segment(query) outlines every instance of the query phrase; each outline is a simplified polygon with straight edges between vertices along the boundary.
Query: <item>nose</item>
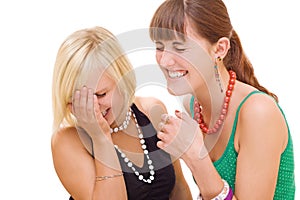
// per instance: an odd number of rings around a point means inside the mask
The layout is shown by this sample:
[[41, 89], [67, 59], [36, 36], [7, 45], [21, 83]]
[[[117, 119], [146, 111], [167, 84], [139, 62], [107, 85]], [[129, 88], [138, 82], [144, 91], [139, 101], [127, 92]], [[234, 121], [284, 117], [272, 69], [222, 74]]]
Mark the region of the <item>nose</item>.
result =
[[165, 50], [161, 52], [160, 52], [158, 56], [157, 60], [160, 66], [165, 67], [173, 66], [175, 64], [174, 55], [175, 57], [174, 53], [173, 53], [169, 51]]

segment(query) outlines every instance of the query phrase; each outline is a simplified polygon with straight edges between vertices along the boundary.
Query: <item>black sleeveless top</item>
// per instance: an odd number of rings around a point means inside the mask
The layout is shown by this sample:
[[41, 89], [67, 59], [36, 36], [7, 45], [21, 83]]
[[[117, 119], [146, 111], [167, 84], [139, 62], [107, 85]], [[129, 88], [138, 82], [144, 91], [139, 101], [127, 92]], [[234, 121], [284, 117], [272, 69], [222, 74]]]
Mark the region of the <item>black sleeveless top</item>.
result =
[[[173, 189], [175, 184], [175, 174], [171, 159], [169, 154], [160, 149], [156, 145], [158, 139], [156, 135], [156, 131], [147, 116], [140, 111], [134, 103], [131, 107], [133, 112], [136, 116], [137, 121], [143, 133], [144, 137], [145, 143], [149, 152], [149, 156], [153, 163], [155, 174], [154, 179], [150, 184], [140, 180], [138, 178], [134, 173], [131, 168], [127, 166], [120, 154], [116, 149], [118, 155], [122, 170], [124, 174], [124, 178], [127, 191], [128, 200], [169, 200], [169, 196]], [[133, 164], [134, 168], [147, 179], [148, 179], [150, 175], [146, 157], [144, 156], [144, 163], [141, 168]], [[74, 200], [71, 196], [69, 200]]]

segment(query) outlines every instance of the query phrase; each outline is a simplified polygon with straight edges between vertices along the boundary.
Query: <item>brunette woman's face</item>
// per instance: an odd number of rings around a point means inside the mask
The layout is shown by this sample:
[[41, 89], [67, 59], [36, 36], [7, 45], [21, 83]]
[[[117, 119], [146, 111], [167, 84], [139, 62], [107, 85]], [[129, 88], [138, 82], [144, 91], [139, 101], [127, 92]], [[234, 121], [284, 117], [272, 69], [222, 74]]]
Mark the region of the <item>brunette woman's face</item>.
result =
[[205, 40], [195, 36], [192, 31], [188, 27], [187, 31], [186, 40], [184, 41], [180, 39], [168, 40], [161, 40], [155, 41], [156, 47], [156, 60], [165, 76], [167, 83], [169, 92], [174, 95], [184, 95], [190, 93], [192, 93], [203, 86], [207, 80], [214, 77], [213, 72], [213, 68], [214, 64], [212, 56], [210, 56], [211, 49], [211, 45]]

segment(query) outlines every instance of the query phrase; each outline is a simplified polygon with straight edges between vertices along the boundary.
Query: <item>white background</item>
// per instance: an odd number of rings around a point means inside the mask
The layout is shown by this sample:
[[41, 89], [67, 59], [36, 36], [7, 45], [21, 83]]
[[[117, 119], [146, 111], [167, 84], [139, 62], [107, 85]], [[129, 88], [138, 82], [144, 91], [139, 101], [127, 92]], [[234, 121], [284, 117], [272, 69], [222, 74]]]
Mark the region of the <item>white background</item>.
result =
[[[0, 61], [0, 122], [1, 126], [0, 153], [0, 199], [68, 199], [68, 196], [57, 177], [53, 167], [50, 146], [52, 116], [51, 103], [51, 91], [52, 73], [55, 57], [60, 44], [69, 34], [78, 29], [99, 25], [111, 30], [114, 34], [118, 34], [140, 28], [147, 28], [154, 11], [163, 0], [112, 0], [102, 1], [84, 0], [76, 1], [66, 0], [46, 1], [30, 0], [24, 1], [18, 0], [0, 1]], [[296, 186], [300, 184], [300, 180], [297, 175], [299, 171], [299, 130], [299, 104], [297, 98], [300, 86], [298, 73], [299, 67], [299, 38], [300, 34], [296, 20], [300, 18], [297, 0], [278, 1], [270, 0], [225, 0], [234, 28], [239, 34], [246, 52], [254, 65], [256, 74], [262, 85], [274, 92], [279, 96], [281, 106], [284, 110], [289, 123], [294, 142], [296, 174]], [[184, 168], [194, 196], [197, 192], [188, 170]], [[169, 102], [168, 98], [173, 99], [166, 94], [162, 100]], [[151, 87], [147, 93], [151, 96]], [[296, 192], [296, 199], [300, 197]], [[172, 111], [173, 107], [167, 106]], [[158, 95], [154, 91], [152, 95]]]

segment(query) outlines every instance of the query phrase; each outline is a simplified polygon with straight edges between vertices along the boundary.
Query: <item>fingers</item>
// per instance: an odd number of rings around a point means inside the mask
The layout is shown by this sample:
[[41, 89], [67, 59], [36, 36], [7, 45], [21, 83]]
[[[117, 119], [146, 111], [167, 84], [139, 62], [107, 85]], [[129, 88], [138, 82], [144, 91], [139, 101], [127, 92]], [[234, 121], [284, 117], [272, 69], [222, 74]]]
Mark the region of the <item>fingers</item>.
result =
[[165, 133], [160, 131], [157, 133], [157, 137], [161, 140], [157, 142], [157, 146], [162, 149], [166, 147], [168, 144], [168, 135]]
[[190, 119], [190, 117], [187, 113], [183, 112], [178, 111], [180, 110], [175, 110], [175, 114], [177, 118], [178, 116], [178, 118], [183, 120], [184, 121], [188, 121], [186, 120]]
[[86, 111], [88, 116], [92, 116], [94, 113], [94, 95], [92, 89], [88, 89], [87, 92], [87, 96], [86, 107]]
[[79, 110], [80, 114], [83, 119], [86, 119], [87, 117], [87, 105], [86, 107], [87, 103], [87, 94], [88, 92], [86, 87], [83, 87], [80, 92], [79, 107], [80, 105]]
[[77, 90], [75, 91], [72, 105], [73, 114], [79, 119], [86, 120], [94, 118], [94, 113], [100, 112], [99, 107], [97, 103], [97, 98], [95, 99], [92, 89], [88, 89], [88, 88], [84, 86], [81, 90]]
[[157, 143], [157, 147], [161, 149], [164, 149], [165, 147], [164, 143], [162, 141], [158, 141]]
[[73, 103], [72, 104], [73, 106], [72, 111], [73, 109], [73, 113], [76, 117], [80, 112], [80, 91], [78, 90], [76, 90], [74, 94], [73, 101], [72, 99]]
[[98, 100], [96, 95], [93, 95], [93, 102], [94, 112], [98, 121], [101, 121], [103, 117], [99, 107]]
[[158, 124], [158, 129], [161, 131], [165, 130], [164, 129], [165, 123], [161, 122]]
[[171, 117], [167, 114], [162, 114], [161, 117], [162, 122], [166, 124], [169, 122], [170, 118]]

